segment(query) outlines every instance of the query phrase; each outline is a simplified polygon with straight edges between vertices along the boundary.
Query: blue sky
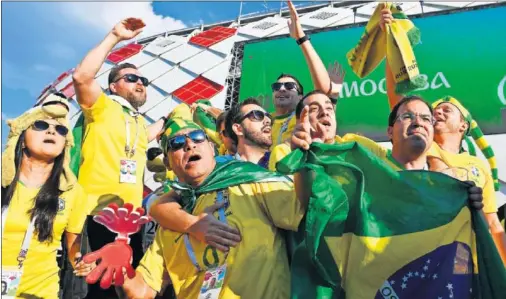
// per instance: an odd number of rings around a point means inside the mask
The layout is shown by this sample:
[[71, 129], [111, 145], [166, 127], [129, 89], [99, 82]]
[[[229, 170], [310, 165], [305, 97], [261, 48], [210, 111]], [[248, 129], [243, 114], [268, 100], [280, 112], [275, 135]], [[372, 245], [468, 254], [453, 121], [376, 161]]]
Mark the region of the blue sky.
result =
[[[55, 79], [63, 72], [77, 65], [84, 55], [102, 39], [115, 23], [127, 16], [142, 17], [147, 25], [143, 36], [148, 36], [162, 31], [195, 26], [202, 22], [206, 24], [235, 19], [239, 12], [240, 2], [142, 2], [132, 3], [126, 2], [2, 2], [2, 13], [1, 17], [2, 27], [2, 55], [1, 59], [2, 73], [1, 89], [2, 107], [2, 146], [9, 132], [5, 120], [19, 115], [31, 107], [44, 87]], [[281, 2], [275, 2], [248, 2], [243, 5], [243, 13], [260, 12], [269, 9], [278, 10]]]

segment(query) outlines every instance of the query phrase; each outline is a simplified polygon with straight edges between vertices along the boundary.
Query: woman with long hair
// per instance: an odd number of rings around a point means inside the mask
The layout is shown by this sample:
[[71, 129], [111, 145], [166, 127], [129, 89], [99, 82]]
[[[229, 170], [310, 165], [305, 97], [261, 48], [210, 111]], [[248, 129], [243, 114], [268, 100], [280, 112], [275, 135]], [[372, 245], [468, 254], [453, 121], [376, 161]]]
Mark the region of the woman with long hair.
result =
[[2, 155], [2, 280], [6, 285], [6, 298], [40, 298], [49, 299], [58, 298], [59, 286], [59, 270], [56, 257], [64, 233], [65, 235], [69, 258], [77, 276], [86, 276], [94, 266], [80, 261], [80, 236], [87, 214], [86, 196], [69, 167], [70, 151], [73, 141], [67, 118], [69, 107], [66, 99], [56, 94], [47, 97], [42, 104], [29, 110], [17, 118], [8, 122], [10, 130], [5, 150]]

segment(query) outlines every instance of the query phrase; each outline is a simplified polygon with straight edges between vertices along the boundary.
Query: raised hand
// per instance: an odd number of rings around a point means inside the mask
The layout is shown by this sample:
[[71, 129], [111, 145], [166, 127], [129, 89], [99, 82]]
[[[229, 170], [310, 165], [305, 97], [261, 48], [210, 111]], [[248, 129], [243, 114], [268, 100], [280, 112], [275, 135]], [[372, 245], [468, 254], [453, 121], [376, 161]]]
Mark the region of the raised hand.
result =
[[124, 282], [124, 276], [123, 271], [126, 271], [127, 276], [131, 279], [135, 277], [135, 271], [131, 265], [132, 255], [132, 248], [128, 245], [126, 240], [120, 240], [118, 239], [114, 242], [106, 245], [97, 251], [92, 252], [84, 256], [83, 262], [89, 264], [95, 263], [99, 261], [98, 265], [87, 275], [86, 280], [87, 284], [95, 284], [100, 278], [100, 287], [106, 289], [110, 287], [114, 278], [114, 286], [122, 286]]
[[295, 127], [291, 139], [291, 146], [292, 150], [299, 148], [306, 150], [308, 150], [312, 142], [311, 133], [311, 126], [309, 120], [309, 106], [305, 106], [301, 113], [299, 121]]
[[329, 64], [328, 71], [329, 76], [331, 81], [335, 84], [343, 84], [346, 73], [342, 66], [338, 61], [334, 61], [334, 62]]
[[145, 26], [145, 23], [141, 19], [135, 18], [127, 18], [116, 24], [112, 30], [112, 34], [116, 36], [120, 41], [132, 39], [133, 38], [142, 32], [142, 30]]
[[387, 24], [391, 24], [393, 20], [393, 17], [390, 9], [388, 8], [387, 8], [386, 4], [381, 4], [383, 5], [383, 9], [381, 10], [380, 27], [384, 32], [385, 28], [386, 23]]
[[305, 34], [300, 23], [298, 15], [296, 10], [295, 7], [291, 1], [287, 1], [287, 4], [289, 8], [290, 14], [290, 18], [287, 22], [289, 28], [290, 34], [291, 37], [297, 40], [305, 36]]
[[144, 208], [137, 208], [134, 212], [132, 204], [127, 203], [123, 207], [119, 208], [116, 204], [111, 204], [98, 213], [93, 219], [97, 222], [107, 227], [109, 230], [118, 234], [117, 239], [123, 239], [128, 240], [128, 236], [139, 231], [142, 225], [150, 221], [151, 221], [149, 216], [144, 216], [145, 212]]

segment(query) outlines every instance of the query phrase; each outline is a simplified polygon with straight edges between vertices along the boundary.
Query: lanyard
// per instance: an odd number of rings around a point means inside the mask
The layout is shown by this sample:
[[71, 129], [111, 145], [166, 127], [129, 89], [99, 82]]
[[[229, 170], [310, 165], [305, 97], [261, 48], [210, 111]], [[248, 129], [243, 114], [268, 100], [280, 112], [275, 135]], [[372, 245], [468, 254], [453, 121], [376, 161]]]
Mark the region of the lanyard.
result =
[[281, 144], [282, 139], [282, 135], [285, 133], [288, 128], [289, 123], [294, 115], [295, 113], [296, 112], [292, 112], [287, 118], [284, 122], [280, 130], [280, 132], [277, 139], [277, 144]]
[[[188, 234], [184, 234], [184, 240], [187, 253], [191, 261], [199, 272], [203, 270], [199, 265], [196, 259], [194, 250], [193, 249], [189, 239]], [[218, 211], [218, 218], [221, 222], [227, 223], [225, 215], [225, 212], [223, 207], [221, 207]], [[226, 192], [226, 197], [228, 197], [228, 193], [229, 192], [221, 190], [217, 192], [217, 194], [216, 203], [220, 203], [224, 200], [222, 195]]]
[[[128, 158], [131, 158], [135, 154], [135, 150], [138, 142], [139, 132], [139, 124], [138, 119], [139, 113], [134, 109], [130, 103], [123, 98], [119, 96], [115, 95], [108, 96], [114, 101], [121, 105], [123, 109], [125, 118], [126, 137], [125, 152]], [[130, 115], [130, 116], [134, 117], [136, 125], [136, 130], [134, 142], [131, 148], [130, 145], [130, 122], [126, 114]]]
[[[35, 229], [34, 225], [36, 220], [37, 216], [34, 216], [30, 223], [23, 240], [20, 251], [18, 255], [17, 260], [19, 265], [19, 269], [22, 269], [24, 261], [26, 258], [31, 240]], [[7, 216], [8, 207], [4, 207], [3, 206], [1, 215], [2, 217], [2, 235], [4, 234], [5, 224]]]
[[135, 154], [135, 150], [138, 142], [139, 133], [139, 129], [138, 114], [131, 111], [126, 112], [125, 110], [125, 114], [129, 114], [130, 115], [134, 117], [136, 125], [135, 138], [132, 147], [130, 147], [130, 122], [127, 116], [125, 115], [125, 121], [126, 137], [125, 152], [128, 158], [130, 158]]

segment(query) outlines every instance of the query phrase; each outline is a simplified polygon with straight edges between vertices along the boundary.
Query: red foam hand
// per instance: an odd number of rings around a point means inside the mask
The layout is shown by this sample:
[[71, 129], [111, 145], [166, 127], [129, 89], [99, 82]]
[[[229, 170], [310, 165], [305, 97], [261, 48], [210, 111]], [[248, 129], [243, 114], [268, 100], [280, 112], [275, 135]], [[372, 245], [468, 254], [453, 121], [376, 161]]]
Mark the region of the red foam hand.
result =
[[97, 222], [107, 227], [109, 230], [118, 234], [118, 239], [128, 239], [128, 235], [138, 232], [143, 224], [151, 221], [150, 217], [144, 215], [146, 211], [142, 208], [133, 209], [133, 205], [129, 203], [124, 204], [121, 208], [113, 203], [98, 213], [93, 219]]
[[110, 287], [114, 278], [114, 286], [122, 286], [124, 282], [123, 269], [125, 269], [127, 275], [130, 279], [135, 277], [135, 271], [131, 265], [132, 255], [132, 248], [128, 245], [126, 240], [116, 240], [115, 242], [107, 244], [99, 250], [89, 253], [83, 257], [83, 261], [89, 264], [95, 262], [98, 264], [86, 277], [86, 282], [89, 284], [95, 284], [100, 278], [100, 287], [106, 289]]

